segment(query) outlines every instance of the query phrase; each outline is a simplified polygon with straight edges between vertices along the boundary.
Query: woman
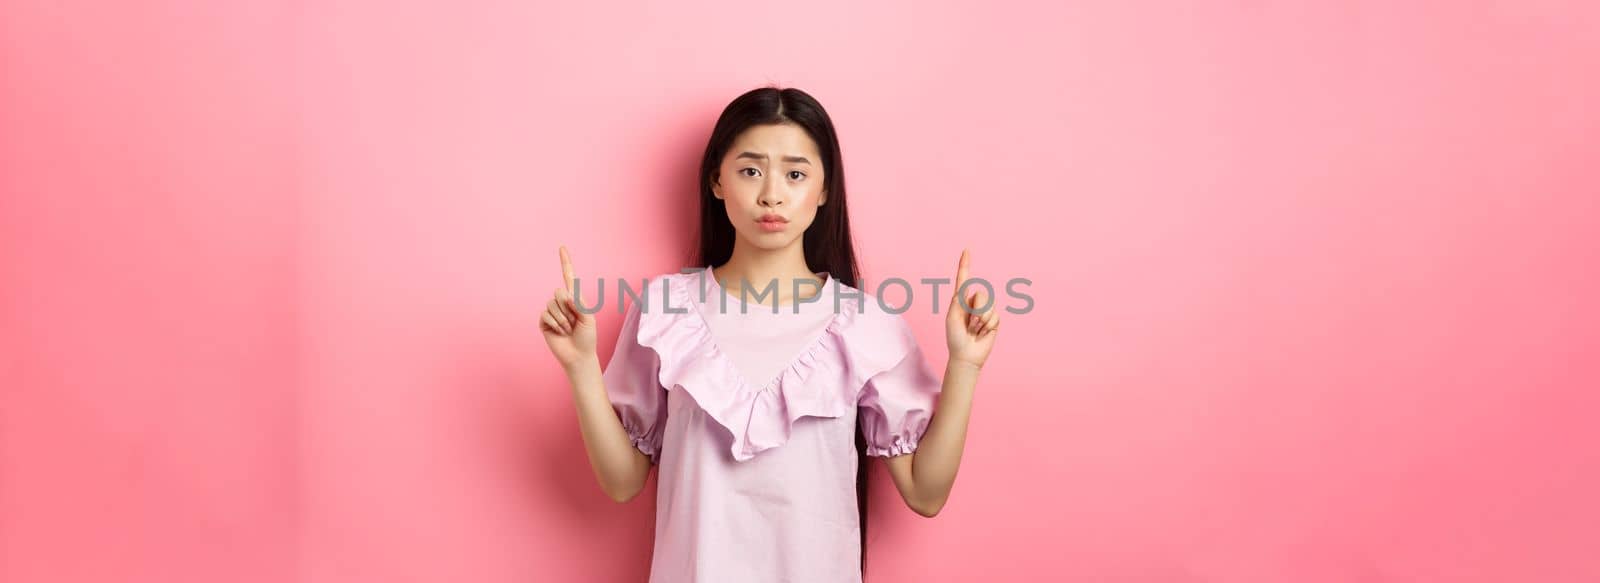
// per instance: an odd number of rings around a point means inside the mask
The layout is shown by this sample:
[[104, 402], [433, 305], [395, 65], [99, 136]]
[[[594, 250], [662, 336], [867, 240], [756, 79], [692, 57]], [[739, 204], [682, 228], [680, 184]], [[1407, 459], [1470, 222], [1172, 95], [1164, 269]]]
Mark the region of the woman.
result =
[[[923, 516], [935, 516], [947, 500], [959, 466], [976, 380], [997, 336], [999, 314], [983, 293], [954, 295], [945, 314], [949, 357], [942, 380], [934, 376], [903, 317], [884, 310], [873, 296], [857, 289], [858, 271], [850, 231], [840, 147], [831, 120], [820, 104], [799, 89], [766, 88], [746, 92], [727, 106], [715, 125], [701, 165], [699, 270], [655, 277], [626, 313], [616, 348], [603, 372], [598, 362], [594, 318], [573, 300], [573, 267], [565, 248], [560, 249], [565, 285], [555, 291], [541, 320], [544, 338], [569, 377], [589, 460], [602, 489], [620, 503], [640, 492], [652, 467], [660, 468], [651, 582], [740, 581], [859, 582], [864, 571], [867, 458], [882, 457], [905, 504]], [[964, 293], [969, 255], [962, 252], [954, 284]]]

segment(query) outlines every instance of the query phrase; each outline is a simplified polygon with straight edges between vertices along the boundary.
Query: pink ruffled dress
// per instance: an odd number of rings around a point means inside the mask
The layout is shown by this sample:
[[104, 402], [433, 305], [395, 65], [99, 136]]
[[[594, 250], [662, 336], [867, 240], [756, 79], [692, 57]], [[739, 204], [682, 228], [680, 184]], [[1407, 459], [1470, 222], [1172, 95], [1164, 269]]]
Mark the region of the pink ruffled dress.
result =
[[650, 457], [659, 473], [651, 583], [724, 582], [860, 582], [860, 547], [855, 482], [857, 461], [854, 437], [859, 422], [871, 457], [912, 453], [929, 425], [941, 387], [902, 316], [884, 311], [874, 297], [833, 279], [827, 272], [816, 301], [773, 308], [726, 292], [707, 270], [653, 277], [639, 300], [628, 307], [617, 346], [602, 374], [610, 400], [634, 445]]

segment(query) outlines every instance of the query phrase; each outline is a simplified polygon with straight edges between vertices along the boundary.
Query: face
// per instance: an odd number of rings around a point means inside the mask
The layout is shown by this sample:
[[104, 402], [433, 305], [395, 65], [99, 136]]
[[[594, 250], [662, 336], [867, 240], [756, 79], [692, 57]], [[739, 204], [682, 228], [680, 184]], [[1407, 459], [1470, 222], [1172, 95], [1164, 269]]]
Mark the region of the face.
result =
[[752, 126], [736, 138], [723, 158], [716, 176], [712, 177], [712, 190], [716, 198], [724, 201], [727, 214], [739, 238], [762, 249], [780, 249], [796, 243], [815, 218], [818, 208], [826, 203], [822, 163], [817, 145], [802, 128], [790, 124]]

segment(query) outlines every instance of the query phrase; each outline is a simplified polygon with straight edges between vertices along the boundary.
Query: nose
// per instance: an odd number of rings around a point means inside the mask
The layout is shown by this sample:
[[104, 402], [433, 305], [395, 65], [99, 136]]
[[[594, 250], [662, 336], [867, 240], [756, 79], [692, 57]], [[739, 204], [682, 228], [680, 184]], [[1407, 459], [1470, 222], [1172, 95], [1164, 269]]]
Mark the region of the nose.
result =
[[774, 187], [772, 181], [768, 181], [763, 184], [762, 189], [758, 198], [758, 203], [764, 207], [777, 207], [783, 205], [783, 197], [778, 188]]

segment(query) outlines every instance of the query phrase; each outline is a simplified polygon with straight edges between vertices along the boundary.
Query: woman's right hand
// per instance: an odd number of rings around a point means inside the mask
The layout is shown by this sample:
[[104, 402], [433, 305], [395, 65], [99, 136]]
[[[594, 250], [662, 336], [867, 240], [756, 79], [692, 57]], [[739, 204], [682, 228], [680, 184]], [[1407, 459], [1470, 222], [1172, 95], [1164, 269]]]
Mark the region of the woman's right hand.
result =
[[552, 353], [565, 370], [570, 370], [575, 365], [596, 357], [597, 330], [594, 315], [582, 313], [575, 304], [573, 293], [575, 277], [570, 257], [566, 248], [562, 246], [559, 250], [564, 285], [555, 289], [541, 317], [540, 329]]

